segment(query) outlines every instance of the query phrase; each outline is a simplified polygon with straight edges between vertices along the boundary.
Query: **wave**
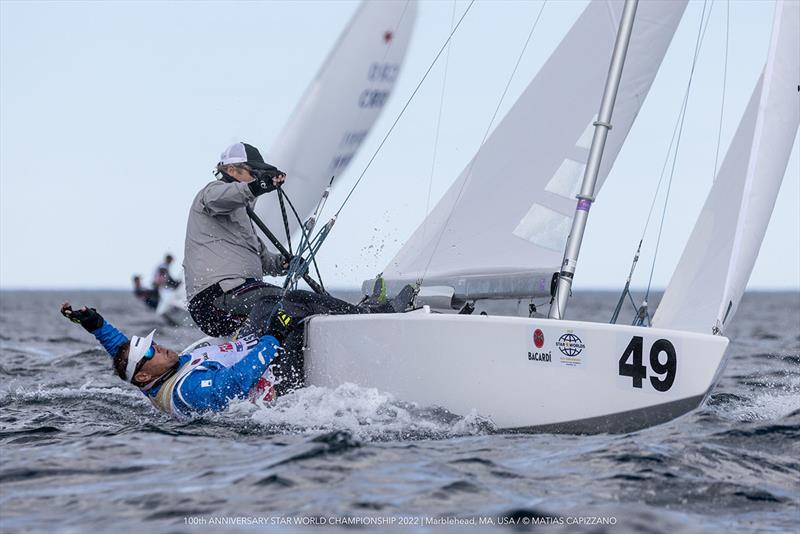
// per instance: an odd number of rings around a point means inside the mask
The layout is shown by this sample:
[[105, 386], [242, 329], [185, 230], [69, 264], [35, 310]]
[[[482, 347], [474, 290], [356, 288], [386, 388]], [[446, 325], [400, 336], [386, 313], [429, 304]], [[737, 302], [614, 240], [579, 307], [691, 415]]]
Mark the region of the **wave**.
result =
[[275, 402], [257, 407], [247, 402], [235, 403], [228, 412], [232, 414], [247, 414], [254, 422], [279, 432], [334, 431], [338, 430], [347, 431], [358, 440], [371, 441], [434, 439], [489, 433], [495, 429], [490, 420], [472, 413], [462, 418], [440, 407], [421, 407], [415, 404], [399, 402], [391, 395], [372, 388], [364, 388], [347, 382], [333, 389], [315, 386], [309, 386], [281, 397]]
[[750, 395], [717, 393], [712, 394], [704, 409], [713, 412], [715, 416], [723, 420], [739, 422], [776, 421], [786, 418], [800, 409], [800, 397], [798, 388], [786, 385], [780, 387], [754, 393]]

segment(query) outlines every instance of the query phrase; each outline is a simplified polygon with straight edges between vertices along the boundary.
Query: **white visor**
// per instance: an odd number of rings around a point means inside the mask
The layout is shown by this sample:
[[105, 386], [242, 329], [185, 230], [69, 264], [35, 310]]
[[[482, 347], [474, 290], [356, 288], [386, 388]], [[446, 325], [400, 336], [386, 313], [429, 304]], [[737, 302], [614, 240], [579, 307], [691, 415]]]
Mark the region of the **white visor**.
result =
[[130, 341], [130, 345], [126, 370], [126, 380], [131, 383], [137, 366], [142, 359], [144, 355], [150, 347], [156, 330], [154, 329], [145, 337], [133, 336]]

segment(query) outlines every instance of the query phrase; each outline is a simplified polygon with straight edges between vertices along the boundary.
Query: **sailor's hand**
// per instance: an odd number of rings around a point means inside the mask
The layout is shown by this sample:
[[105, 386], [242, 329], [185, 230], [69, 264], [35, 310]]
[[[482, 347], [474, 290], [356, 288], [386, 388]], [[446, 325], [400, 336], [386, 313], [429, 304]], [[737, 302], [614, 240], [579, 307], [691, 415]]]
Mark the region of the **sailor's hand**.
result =
[[82, 326], [86, 330], [91, 333], [102, 327], [105, 321], [101, 315], [93, 308], [82, 307], [80, 310], [73, 310], [69, 302], [65, 302], [61, 308], [61, 313], [71, 321]]
[[286, 174], [273, 166], [264, 163], [263, 166], [251, 169], [250, 173], [255, 179], [247, 184], [254, 196], [258, 196], [265, 193], [273, 191], [285, 181]]

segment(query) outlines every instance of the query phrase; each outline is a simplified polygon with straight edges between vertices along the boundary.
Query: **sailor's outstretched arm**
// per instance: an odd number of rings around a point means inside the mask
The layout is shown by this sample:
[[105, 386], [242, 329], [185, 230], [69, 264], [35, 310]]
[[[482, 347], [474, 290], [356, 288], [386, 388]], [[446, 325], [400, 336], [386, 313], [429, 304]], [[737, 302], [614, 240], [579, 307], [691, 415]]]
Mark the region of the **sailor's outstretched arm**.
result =
[[78, 310], [73, 310], [69, 303], [65, 302], [61, 308], [61, 313], [73, 322], [79, 324], [86, 330], [95, 336], [109, 354], [114, 357], [122, 344], [128, 342], [128, 338], [107, 321], [93, 308], [84, 307]]
[[130, 340], [111, 324], [104, 320], [103, 326], [96, 330], [91, 332], [102, 345], [112, 358], [116, 355], [121, 345], [128, 342]]
[[202, 369], [202, 366], [186, 375], [176, 387], [173, 393], [176, 404], [197, 412], [224, 410], [231, 399], [245, 398], [272, 361], [279, 346], [278, 340], [271, 336], [263, 336], [244, 358], [231, 367], [217, 370]]

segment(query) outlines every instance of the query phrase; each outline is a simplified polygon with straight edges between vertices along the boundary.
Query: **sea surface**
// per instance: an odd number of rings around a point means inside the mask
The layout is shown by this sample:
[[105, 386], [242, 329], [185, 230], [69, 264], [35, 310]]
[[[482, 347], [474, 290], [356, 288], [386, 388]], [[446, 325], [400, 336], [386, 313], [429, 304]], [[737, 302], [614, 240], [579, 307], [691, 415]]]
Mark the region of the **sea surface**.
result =
[[[336, 389], [308, 388], [282, 398], [271, 409], [238, 402], [225, 413], [180, 422], [155, 411], [140, 393], [111, 374], [110, 359], [87, 332], [59, 316], [61, 301], [93, 306], [125, 332], [143, 334], [157, 326], [160, 343], [180, 349], [200, 336], [195, 328], [166, 326], [125, 291], [2, 292], [0, 303], [0, 532], [327, 532], [333, 530], [367, 532], [517, 532], [797, 532], [800, 527], [800, 293], [747, 293], [728, 332], [731, 342], [727, 367], [705, 407], [669, 423], [626, 435], [514, 435], [495, 432], [490, 421], [475, 415], [461, 418], [434, 406], [412, 406], [377, 390], [344, 385]], [[607, 322], [617, 298], [613, 293], [576, 294], [570, 304], [570, 318]]]

